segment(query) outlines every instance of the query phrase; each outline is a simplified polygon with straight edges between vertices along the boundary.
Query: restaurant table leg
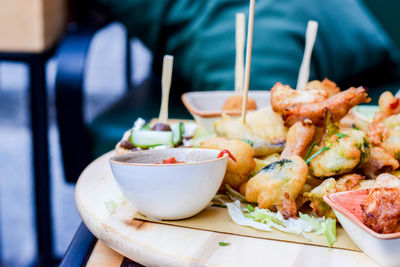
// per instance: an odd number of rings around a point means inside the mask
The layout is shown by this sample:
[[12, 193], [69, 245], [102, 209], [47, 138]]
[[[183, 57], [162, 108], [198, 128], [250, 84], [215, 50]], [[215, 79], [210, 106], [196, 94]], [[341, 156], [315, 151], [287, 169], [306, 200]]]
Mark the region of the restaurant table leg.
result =
[[48, 132], [47, 93], [46, 88], [45, 68], [46, 57], [40, 55], [33, 55], [28, 62], [30, 67], [30, 102], [33, 155], [33, 162], [35, 207], [36, 237], [38, 257], [38, 266], [50, 266], [54, 264], [54, 260], [52, 250], [52, 233], [50, 197], [49, 157]]

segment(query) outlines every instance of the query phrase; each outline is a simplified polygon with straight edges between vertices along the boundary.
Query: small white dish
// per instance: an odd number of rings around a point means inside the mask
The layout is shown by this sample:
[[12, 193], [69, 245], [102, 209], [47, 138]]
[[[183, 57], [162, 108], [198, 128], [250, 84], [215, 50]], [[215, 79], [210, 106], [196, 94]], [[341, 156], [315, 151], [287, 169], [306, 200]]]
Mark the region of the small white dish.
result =
[[[228, 160], [226, 153], [222, 158], [217, 158], [220, 152], [219, 150], [195, 148], [174, 148], [176, 149], [152, 150], [148, 150], [138, 151], [120, 155], [113, 156], [110, 160], [111, 169], [117, 183], [123, 193], [127, 199], [141, 214], [154, 219], [174, 220], [188, 218], [198, 213], [208, 205], [216, 193], [220, 186], [224, 177]], [[156, 164], [175, 156], [177, 161], [182, 161], [186, 163], [170, 164]]]
[[400, 266], [400, 233], [382, 234], [376, 232], [369, 228], [363, 223], [361, 206], [367, 198], [369, 193], [369, 189], [362, 189], [358, 190], [335, 193], [324, 196], [324, 201], [330, 206], [331, 206], [337, 218], [344, 229], [356, 245], [366, 254], [378, 263], [384, 266]]
[[[232, 116], [240, 116], [242, 112], [238, 111], [233, 111], [223, 112], [222, 108], [226, 100], [230, 97], [235, 95], [235, 91], [201, 91], [197, 92], [187, 92], [182, 95], [182, 100], [185, 106], [194, 118], [198, 125], [210, 132], [214, 131], [213, 125], [215, 121], [221, 117], [223, 113]], [[249, 91], [248, 97], [254, 99], [256, 103], [258, 109], [265, 107], [270, 105], [270, 91], [265, 90], [255, 91]]]

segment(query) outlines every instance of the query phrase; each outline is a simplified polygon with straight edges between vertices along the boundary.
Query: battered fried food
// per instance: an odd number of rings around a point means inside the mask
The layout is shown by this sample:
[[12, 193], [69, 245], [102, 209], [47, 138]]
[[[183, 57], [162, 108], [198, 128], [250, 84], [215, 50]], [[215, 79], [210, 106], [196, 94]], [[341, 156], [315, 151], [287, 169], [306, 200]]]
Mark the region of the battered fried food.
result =
[[339, 124], [341, 128], [347, 128], [358, 129], [362, 131], [367, 132], [370, 123], [367, 118], [366, 118], [360, 114], [351, 110], [350, 110], [346, 116], [345, 116], [341, 119]]
[[[222, 108], [222, 111], [241, 111], [242, 109], [243, 96], [239, 95], [235, 95], [230, 97], [229, 97], [224, 104]], [[247, 110], [257, 110], [257, 106], [255, 100], [251, 98], [248, 98], [247, 103]]]
[[400, 180], [395, 176], [388, 174], [382, 174], [377, 177], [376, 185], [371, 189], [365, 204], [361, 205], [363, 221], [371, 229], [379, 233], [392, 233], [400, 231]]
[[201, 142], [201, 147], [206, 148], [219, 149], [217, 150], [228, 149], [233, 155], [237, 161], [235, 162], [228, 158], [228, 163], [227, 168], [223, 182], [220, 188], [220, 191], [225, 191], [225, 184], [229, 184], [233, 189], [238, 190], [240, 184], [241, 184], [248, 180], [248, 177], [255, 167], [256, 164], [253, 158], [255, 153], [254, 149], [247, 143], [239, 140], [230, 140], [223, 138], [214, 137]]
[[335, 85], [337, 84], [325, 78], [322, 82], [317, 80], [311, 81], [306, 84], [306, 88], [299, 90], [292, 89], [290, 86], [277, 82], [271, 90], [271, 104], [275, 112], [283, 112], [287, 108], [298, 104], [317, 103], [321, 102], [336, 94], [340, 92], [340, 88]]
[[297, 156], [292, 156], [272, 163], [263, 168], [260, 172], [249, 180], [245, 185], [241, 186], [241, 191], [245, 196], [247, 201], [258, 203], [258, 208], [278, 209], [283, 214], [293, 216], [298, 212], [293, 212], [293, 208], [296, 207], [295, 200], [299, 194], [307, 179], [308, 168], [307, 165], [301, 157]]
[[306, 199], [310, 201], [310, 206], [313, 210], [314, 214], [320, 217], [326, 217], [335, 218], [335, 214], [331, 208], [322, 198], [326, 195], [332, 193], [354, 190], [359, 189], [361, 185], [361, 181], [365, 178], [358, 174], [347, 174], [336, 180], [334, 178], [330, 178], [325, 180], [318, 186], [309, 192], [304, 193], [303, 195]]
[[370, 145], [366, 135], [363, 131], [351, 129], [339, 129], [333, 121], [331, 112], [325, 110], [325, 133], [321, 139], [321, 145], [314, 148], [313, 154], [317, 155], [310, 162], [309, 168], [310, 174], [316, 177], [327, 177], [349, 173], [355, 168], [368, 161], [370, 153]]
[[336, 182], [334, 178], [331, 178], [324, 180], [321, 184], [309, 192], [304, 193], [303, 196], [309, 200], [310, 202], [310, 206], [312, 209], [315, 215], [321, 217], [325, 216], [327, 218], [335, 218], [335, 215], [333, 211], [330, 207], [323, 199], [324, 196], [331, 193], [336, 193], [337, 191], [336, 186]]
[[283, 121], [279, 114], [272, 111], [271, 107], [267, 107], [253, 112], [248, 112], [246, 119], [246, 124], [243, 124], [239, 118], [232, 118], [228, 116], [224, 116], [219, 120], [215, 122], [214, 126], [217, 136], [224, 137], [228, 139], [233, 139], [242, 140], [246, 139], [252, 141], [255, 151], [255, 155], [259, 157], [282, 151], [285, 145], [287, 129], [283, 124]]
[[352, 87], [333, 96], [324, 101], [317, 103], [302, 104], [298, 104], [288, 107], [283, 110], [283, 117], [286, 126], [291, 126], [296, 122], [306, 118], [310, 119], [314, 125], [319, 126], [324, 126], [324, 109], [327, 108], [333, 113], [333, 119], [336, 123], [338, 121], [346, 115], [350, 109], [359, 104], [364, 103], [368, 103], [371, 99], [367, 95], [366, 89], [364, 87], [360, 87], [356, 88]]
[[285, 158], [294, 155], [302, 156], [311, 143], [315, 134], [315, 128], [309, 120], [303, 120], [302, 122], [298, 122], [293, 125], [289, 130], [286, 139], [286, 144], [285, 148], [281, 154], [281, 158]]
[[369, 159], [366, 163], [361, 166], [362, 171], [367, 177], [374, 178], [378, 175], [386, 172], [390, 173], [399, 168], [399, 163], [390, 153], [386, 152], [383, 148], [379, 147], [372, 147]]
[[325, 144], [321, 149], [326, 148], [323, 152], [318, 155], [313, 159], [311, 161], [309, 165], [311, 174], [316, 177], [328, 177], [347, 173], [351, 171], [359, 164], [361, 155], [361, 151], [357, 147], [356, 141], [349, 136], [345, 136], [339, 139], [335, 134], [329, 144]]
[[307, 83], [306, 86], [305, 90], [322, 90], [326, 92], [327, 92], [329, 98], [330, 97], [340, 92], [340, 88], [332, 81], [328, 80], [330, 79], [325, 78], [322, 82], [317, 80], [314, 80]]
[[275, 112], [283, 112], [287, 108], [293, 106], [297, 104], [314, 103], [321, 102], [327, 99], [329, 95], [328, 92], [321, 90], [296, 90], [287, 85], [284, 85], [278, 81], [271, 90], [271, 104]]

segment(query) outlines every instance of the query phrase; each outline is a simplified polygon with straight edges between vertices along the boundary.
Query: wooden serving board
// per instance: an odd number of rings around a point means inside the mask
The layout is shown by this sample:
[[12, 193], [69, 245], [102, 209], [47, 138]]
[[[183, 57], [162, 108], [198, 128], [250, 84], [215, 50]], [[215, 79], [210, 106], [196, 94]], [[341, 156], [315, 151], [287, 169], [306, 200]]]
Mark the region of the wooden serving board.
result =
[[[115, 182], [110, 169], [108, 160], [115, 152], [109, 152], [91, 163], [84, 171], [78, 181], [75, 194], [76, 205], [84, 223], [97, 238], [119, 253], [131, 259], [144, 265], [159, 266], [180, 266], [184, 265], [203, 266], [320, 266], [328, 264], [332, 266], [378, 266], [370, 258], [361, 252], [302, 244], [234, 235], [175, 226], [137, 220], [132, 220], [136, 210], [128, 203], [119, 204], [113, 213], [106, 209], [105, 202], [120, 199], [122, 195]], [[230, 246], [219, 246], [218, 242], [228, 242]]]

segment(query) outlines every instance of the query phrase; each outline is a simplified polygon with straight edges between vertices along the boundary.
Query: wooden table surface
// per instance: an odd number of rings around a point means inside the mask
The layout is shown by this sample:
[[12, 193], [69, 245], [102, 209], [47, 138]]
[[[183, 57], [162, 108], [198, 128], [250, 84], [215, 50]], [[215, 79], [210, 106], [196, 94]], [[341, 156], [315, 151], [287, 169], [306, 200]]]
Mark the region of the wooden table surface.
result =
[[[183, 265], [206, 266], [334, 266], [376, 266], [378, 265], [363, 253], [341, 249], [326, 248], [317, 246], [247, 237], [159, 224], [150, 222], [132, 221], [132, 218], [136, 211], [129, 203], [120, 204], [112, 214], [108, 211], [104, 203], [111, 200], [117, 201], [122, 195], [115, 182], [110, 169], [108, 160], [115, 152], [109, 152], [96, 160], [87, 167], [80, 177], [76, 187], [75, 199], [80, 214], [88, 229], [102, 242], [98, 242], [88, 262], [88, 266], [119, 266], [123, 255], [143, 265], [179, 266]], [[229, 242], [229, 246], [219, 246], [218, 242]], [[113, 252], [111, 248], [119, 253]]]

